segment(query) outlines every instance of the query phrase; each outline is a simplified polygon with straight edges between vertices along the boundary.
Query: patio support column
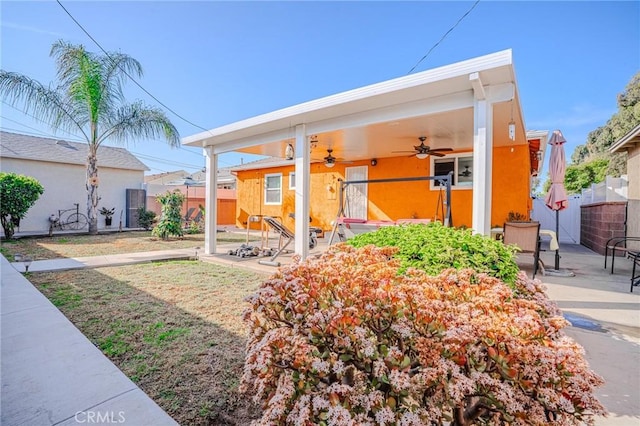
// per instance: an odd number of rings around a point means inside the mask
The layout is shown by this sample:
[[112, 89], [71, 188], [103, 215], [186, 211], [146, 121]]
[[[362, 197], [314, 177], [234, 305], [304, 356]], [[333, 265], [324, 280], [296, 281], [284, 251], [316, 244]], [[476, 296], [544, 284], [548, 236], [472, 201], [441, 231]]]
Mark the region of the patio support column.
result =
[[490, 225], [492, 206], [491, 202], [492, 192], [492, 151], [493, 147], [492, 136], [492, 115], [493, 104], [488, 100], [478, 73], [472, 73], [469, 77], [474, 90], [474, 105], [473, 178], [472, 213], [472, 228], [476, 233], [490, 235], [491, 223]]
[[212, 147], [205, 147], [203, 150], [206, 160], [206, 186], [205, 209], [205, 236], [204, 253], [208, 255], [212, 255], [216, 253], [217, 239], [217, 193], [218, 155], [213, 153]]
[[300, 255], [303, 260], [309, 255], [309, 228], [310, 206], [310, 144], [306, 132], [306, 126], [302, 124], [296, 126], [295, 137], [296, 138], [295, 145], [295, 253]]

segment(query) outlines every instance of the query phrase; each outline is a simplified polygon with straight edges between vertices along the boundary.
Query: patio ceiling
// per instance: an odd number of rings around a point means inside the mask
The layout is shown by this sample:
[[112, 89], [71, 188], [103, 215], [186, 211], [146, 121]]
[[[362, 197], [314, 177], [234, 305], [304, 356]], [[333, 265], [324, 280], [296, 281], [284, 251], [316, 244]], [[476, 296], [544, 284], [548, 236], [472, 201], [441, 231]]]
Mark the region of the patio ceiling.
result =
[[[486, 56], [372, 85], [283, 109], [197, 134], [183, 139], [183, 144], [191, 146], [212, 147], [217, 154], [233, 151], [284, 158], [287, 144], [295, 145], [295, 127], [304, 123], [311, 142], [311, 161], [321, 161], [327, 154], [327, 149], [332, 149], [335, 157], [346, 160], [358, 160], [412, 155], [394, 151], [412, 151], [414, 145], [418, 145], [420, 136], [428, 137], [425, 143], [433, 149], [449, 147], [457, 151], [469, 151], [473, 149], [474, 90], [470, 75], [477, 72], [483, 86], [497, 88], [513, 85], [513, 101], [493, 103], [493, 134], [494, 146], [527, 143], [511, 59], [511, 51], [507, 50]], [[516, 141], [508, 139], [508, 125], [512, 118], [516, 125]]]

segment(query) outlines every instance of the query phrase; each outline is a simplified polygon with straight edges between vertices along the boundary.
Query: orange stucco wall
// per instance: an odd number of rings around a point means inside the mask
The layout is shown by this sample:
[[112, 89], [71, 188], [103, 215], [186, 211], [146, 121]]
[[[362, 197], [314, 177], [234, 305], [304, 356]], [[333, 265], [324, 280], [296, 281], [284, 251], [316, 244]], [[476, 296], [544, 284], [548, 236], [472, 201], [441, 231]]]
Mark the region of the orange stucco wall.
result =
[[[311, 164], [310, 205], [311, 225], [330, 231], [338, 209], [338, 179], [344, 179], [346, 167], [368, 165], [368, 180], [378, 179], [423, 176], [431, 175], [430, 161], [404, 157], [380, 158], [376, 166], [371, 166], [369, 161], [355, 162], [351, 164], [337, 164], [330, 170], [321, 163]], [[289, 189], [289, 173], [295, 171], [293, 166], [237, 172], [237, 193], [236, 226], [246, 227], [249, 215], [269, 215], [281, 218], [286, 226], [293, 230], [294, 222], [288, 215], [295, 211], [295, 191]], [[528, 215], [531, 209], [530, 186], [530, 163], [528, 145], [494, 148], [491, 225], [500, 225], [505, 221], [510, 211]], [[368, 219], [393, 220], [408, 218], [435, 218], [442, 219], [442, 210], [437, 211], [440, 190], [431, 189], [428, 181], [413, 182], [376, 183], [368, 185]], [[452, 190], [451, 204], [454, 225], [471, 227], [472, 217], [472, 188], [457, 188]], [[282, 173], [283, 196], [281, 205], [264, 205], [264, 174]]]

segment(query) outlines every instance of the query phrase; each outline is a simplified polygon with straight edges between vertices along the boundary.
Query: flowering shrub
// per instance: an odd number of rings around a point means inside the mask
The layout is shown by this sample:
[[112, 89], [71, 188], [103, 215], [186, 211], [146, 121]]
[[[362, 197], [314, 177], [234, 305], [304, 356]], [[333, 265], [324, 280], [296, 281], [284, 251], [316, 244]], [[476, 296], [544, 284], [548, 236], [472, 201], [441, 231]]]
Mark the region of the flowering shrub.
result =
[[515, 282], [519, 269], [515, 260], [515, 248], [479, 234], [474, 235], [470, 229], [465, 229], [446, 227], [437, 221], [427, 224], [411, 224], [398, 226], [382, 227], [376, 231], [357, 235], [346, 242], [355, 247], [362, 247], [371, 244], [381, 247], [391, 246], [400, 248], [394, 256], [401, 260], [402, 271], [409, 267], [413, 267], [424, 270], [430, 275], [437, 275], [442, 271], [449, 268], [461, 269], [470, 268], [478, 272], [483, 272], [500, 279], [510, 285]]
[[279, 270], [249, 299], [251, 306], [243, 316], [250, 329], [245, 366], [241, 388], [264, 406], [263, 416], [256, 425], [286, 424], [301, 425], [416, 425], [448, 423], [452, 425], [488, 424], [547, 424], [570, 425], [592, 421], [592, 415], [604, 414], [605, 410], [593, 395], [594, 388], [603, 380], [590, 370], [583, 356], [583, 349], [560, 330], [568, 324], [537, 283], [520, 274], [515, 283], [521, 297], [514, 297], [514, 291], [497, 279], [468, 270], [449, 269], [434, 277], [414, 268], [398, 275], [399, 261], [391, 257], [396, 249], [370, 246], [358, 249], [339, 243], [318, 259], [311, 259]]

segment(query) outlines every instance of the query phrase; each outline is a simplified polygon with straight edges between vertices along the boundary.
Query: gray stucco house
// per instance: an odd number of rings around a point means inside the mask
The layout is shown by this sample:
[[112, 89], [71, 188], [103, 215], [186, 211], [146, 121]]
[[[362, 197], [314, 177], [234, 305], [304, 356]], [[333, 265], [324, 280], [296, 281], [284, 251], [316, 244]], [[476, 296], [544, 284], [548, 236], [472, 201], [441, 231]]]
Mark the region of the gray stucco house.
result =
[[[57, 214], [58, 210], [75, 208], [74, 203], [79, 203], [80, 212], [86, 214], [87, 207], [86, 178], [86, 161], [88, 148], [86, 144], [58, 139], [38, 137], [1, 131], [0, 136], [0, 171], [17, 173], [34, 177], [44, 186], [44, 193], [23, 219], [17, 232], [48, 232], [50, 214]], [[112, 227], [118, 227], [121, 213], [124, 227], [126, 225], [127, 189], [140, 190], [144, 188], [144, 172], [150, 169], [125, 148], [102, 146], [98, 150], [99, 183], [98, 192], [100, 199], [97, 207], [115, 208]], [[98, 229], [105, 228], [104, 216], [98, 215]]]

